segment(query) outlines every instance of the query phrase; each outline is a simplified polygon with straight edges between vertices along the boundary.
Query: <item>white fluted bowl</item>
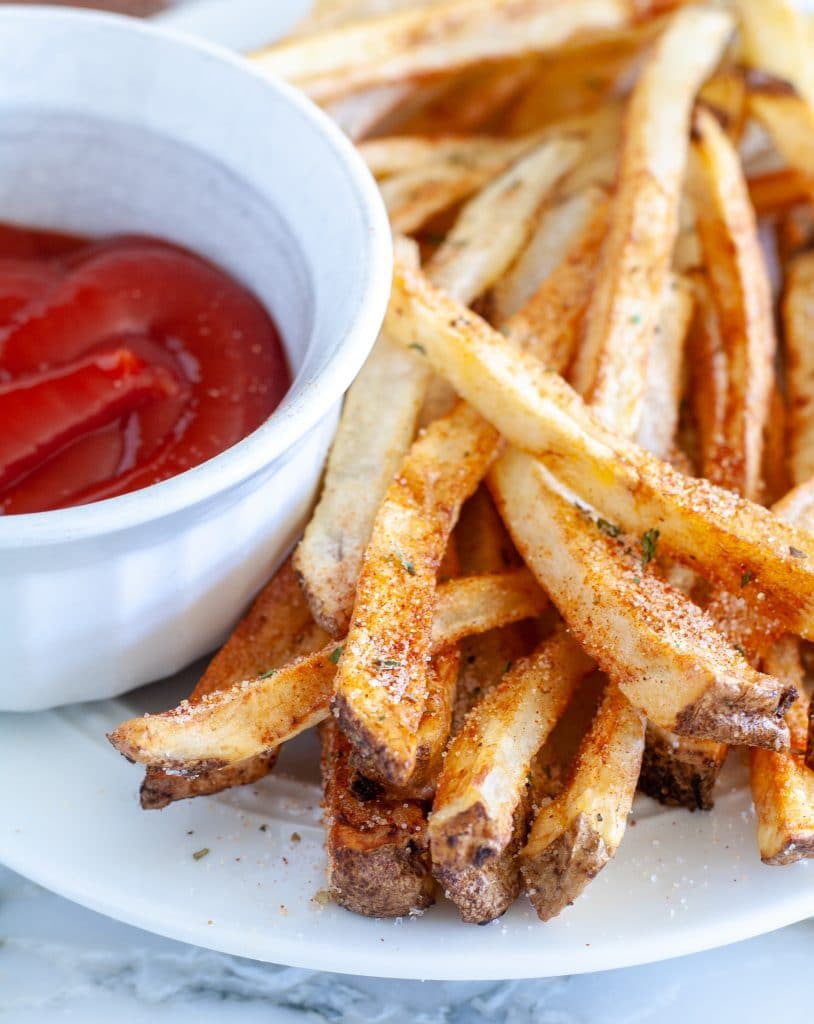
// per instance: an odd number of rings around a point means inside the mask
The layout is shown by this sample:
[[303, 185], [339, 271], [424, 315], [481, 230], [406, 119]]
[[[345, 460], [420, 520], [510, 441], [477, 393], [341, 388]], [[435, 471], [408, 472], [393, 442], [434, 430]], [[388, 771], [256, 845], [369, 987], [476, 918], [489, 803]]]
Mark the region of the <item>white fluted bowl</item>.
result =
[[284, 83], [266, 80], [229, 53], [117, 16], [49, 8], [13, 7], [0, 9], [0, 219], [92, 236], [135, 231], [179, 242], [228, 270], [261, 297], [280, 327], [294, 378], [291, 390], [271, 418], [249, 437], [205, 464], [135, 493], [76, 508], [0, 518], [0, 710], [29, 710], [111, 696], [173, 672], [216, 646], [292, 544], [312, 501], [342, 396], [374, 342], [389, 294], [391, 250], [388, 223], [375, 185], [351, 145], [315, 107]]

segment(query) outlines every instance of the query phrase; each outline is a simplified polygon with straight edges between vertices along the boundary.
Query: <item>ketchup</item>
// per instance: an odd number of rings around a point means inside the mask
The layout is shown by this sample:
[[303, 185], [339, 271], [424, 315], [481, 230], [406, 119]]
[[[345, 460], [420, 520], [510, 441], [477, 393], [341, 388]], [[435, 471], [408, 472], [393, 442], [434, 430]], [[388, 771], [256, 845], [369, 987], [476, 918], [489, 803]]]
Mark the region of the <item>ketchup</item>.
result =
[[259, 427], [278, 405], [291, 383], [276, 325], [253, 295], [224, 272], [182, 248], [150, 238], [125, 237], [96, 241], [0, 225], [0, 515], [51, 510], [127, 493], [181, 473], [225, 450]]

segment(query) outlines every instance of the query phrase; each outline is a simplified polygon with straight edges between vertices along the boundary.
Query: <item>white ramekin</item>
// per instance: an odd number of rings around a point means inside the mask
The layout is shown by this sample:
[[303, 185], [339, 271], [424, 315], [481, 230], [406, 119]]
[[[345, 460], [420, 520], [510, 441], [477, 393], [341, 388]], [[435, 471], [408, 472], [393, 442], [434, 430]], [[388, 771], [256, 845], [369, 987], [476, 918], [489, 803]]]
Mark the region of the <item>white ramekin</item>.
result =
[[293, 387], [275, 414], [250, 437], [201, 466], [139, 492], [72, 509], [0, 518], [0, 710], [33, 710], [70, 702], [108, 697], [175, 671], [217, 644], [292, 544], [313, 499], [341, 397], [373, 345], [389, 292], [391, 257], [389, 228], [377, 189], [354, 149], [324, 115], [292, 88], [264, 78], [229, 53], [121, 17], [51, 8], [11, 7], [0, 10], [0, 219], [92, 235], [138, 231], [180, 242], [225, 267], [262, 297], [281, 328], [294, 376]]

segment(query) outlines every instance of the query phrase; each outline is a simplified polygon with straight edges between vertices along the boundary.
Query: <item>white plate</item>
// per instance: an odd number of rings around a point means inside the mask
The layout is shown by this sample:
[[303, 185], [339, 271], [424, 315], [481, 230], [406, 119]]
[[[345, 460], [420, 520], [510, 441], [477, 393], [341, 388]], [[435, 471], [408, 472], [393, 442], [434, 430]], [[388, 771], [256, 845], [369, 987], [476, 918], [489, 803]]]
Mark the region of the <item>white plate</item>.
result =
[[[735, 765], [720, 782], [716, 809], [711, 814], [669, 810], [640, 797], [618, 858], [605, 869], [575, 905], [550, 924], [540, 924], [524, 898], [501, 920], [483, 928], [461, 925], [452, 906], [443, 902], [420, 917], [391, 921], [364, 919], [313, 899], [325, 883], [315, 739], [309, 735], [289, 745], [275, 773], [255, 787], [178, 804], [160, 812], [142, 812], [136, 800], [141, 770], [127, 763], [105, 741], [105, 732], [130, 714], [167, 707], [191, 688], [192, 672], [186, 678], [150, 687], [118, 700], [29, 715], [0, 714], [0, 861], [64, 896], [123, 921], [194, 944], [261, 960], [346, 973], [425, 979], [496, 979], [569, 974], [639, 964], [708, 948], [762, 933], [814, 914], [814, 869], [802, 864], [784, 868], [763, 867], [756, 853], [754, 818], [742, 766]], [[210, 854], [196, 861], [192, 854], [204, 847]]]

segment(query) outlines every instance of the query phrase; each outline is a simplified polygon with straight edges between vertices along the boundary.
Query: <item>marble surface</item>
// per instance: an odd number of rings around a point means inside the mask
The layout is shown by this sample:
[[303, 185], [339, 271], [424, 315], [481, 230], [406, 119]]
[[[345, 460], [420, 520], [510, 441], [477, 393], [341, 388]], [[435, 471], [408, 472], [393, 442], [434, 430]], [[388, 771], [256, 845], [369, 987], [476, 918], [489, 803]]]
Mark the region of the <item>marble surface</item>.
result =
[[689, 1010], [696, 1021], [774, 1019], [779, 1002], [786, 1017], [807, 1006], [807, 983], [814, 944], [814, 920], [719, 950], [633, 969], [554, 979], [499, 983], [398, 982], [346, 977], [256, 963], [187, 946], [118, 923], [88, 911], [43, 890], [6, 869], [0, 867], [0, 1020], [5, 1024], [47, 1024], [64, 1021], [100, 1024], [116, 1019], [127, 1024], [221, 1024], [299, 1024], [320, 1020], [334, 1024], [396, 1024], [408, 1018], [414, 1024], [585, 1024], [685, 1024]]

